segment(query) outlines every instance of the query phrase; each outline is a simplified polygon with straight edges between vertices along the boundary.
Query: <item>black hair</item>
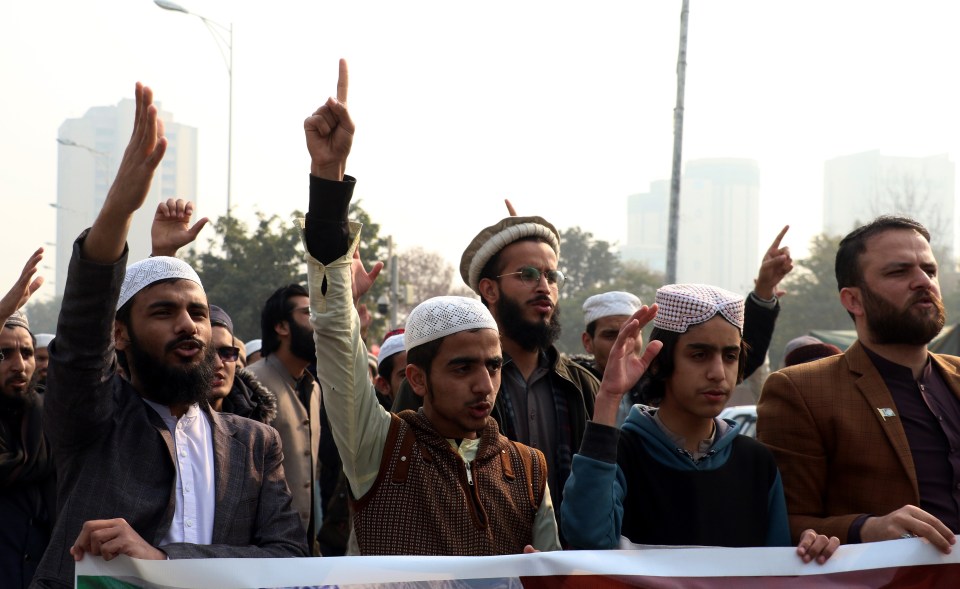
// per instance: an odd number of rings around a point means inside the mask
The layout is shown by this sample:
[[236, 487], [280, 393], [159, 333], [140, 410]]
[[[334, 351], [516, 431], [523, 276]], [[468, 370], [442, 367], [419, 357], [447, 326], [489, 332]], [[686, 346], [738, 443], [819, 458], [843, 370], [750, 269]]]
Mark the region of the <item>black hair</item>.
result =
[[407, 363], [412, 364], [424, 371], [427, 376], [429, 376], [432, 362], [438, 354], [441, 346], [446, 336], [415, 346], [407, 352]]
[[382, 360], [379, 364], [377, 369], [378, 375], [384, 378], [389, 381], [389, 378], [394, 368], [394, 364], [396, 357], [399, 352], [397, 352]]
[[848, 287], [857, 287], [862, 285], [863, 275], [859, 262], [859, 258], [866, 250], [866, 243], [871, 237], [890, 230], [913, 230], [920, 234], [929, 244], [930, 240], [929, 231], [920, 223], [907, 217], [889, 216], [880, 216], [868, 224], [856, 229], [844, 237], [840, 242], [835, 261], [835, 274], [839, 290]]
[[[656, 340], [663, 343], [663, 347], [640, 378], [640, 391], [641, 401], [646, 405], [658, 406], [666, 394], [666, 381], [673, 375], [675, 368], [675, 356], [677, 343], [680, 337], [685, 334], [655, 327], [650, 334], [650, 341]], [[749, 346], [741, 336], [740, 345], [740, 352], [738, 360], [737, 384], [743, 382]]]
[[280, 339], [274, 328], [280, 323], [292, 320], [293, 305], [291, 299], [297, 296], [309, 297], [309, 292], [301, 284], [290, 284], [284, 287], [279, 288], [267, 299], [261, 312], [261, 357], [266, 357], [280, 348]]
[[585, 332], [591, 337], [589, 338], [594, 338], [597, 324], [597, 320], [595, 320], [586, 325]]

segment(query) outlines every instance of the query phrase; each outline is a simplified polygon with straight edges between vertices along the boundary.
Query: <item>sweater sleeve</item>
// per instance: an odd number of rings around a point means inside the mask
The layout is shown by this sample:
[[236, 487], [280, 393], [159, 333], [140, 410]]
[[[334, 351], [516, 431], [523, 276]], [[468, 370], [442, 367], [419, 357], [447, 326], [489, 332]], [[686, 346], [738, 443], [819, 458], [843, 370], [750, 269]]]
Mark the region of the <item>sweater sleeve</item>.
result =
[[356, 498], [362, 497], [372, 486], [376, 478], [391, 420], [390, 415], [380, 405], [369, 383], [366, 347], [360, 335], [359, 319], [352, 298], [352, 254], [359, 247], [360, 225], [347, 223], [347, 213], [356, 180], [346, 175], [341, 183], [310, 176], [310, 206], [303, 226], [304, 242], [308, 251], [307, 260], [311, 315], [317, 359], [317, 376], [323, 390], [323, 403], [327, 412], [332, 433], [342, 461], [344, 473]]
[[581, 549], [613, 549], [619, 546], [623, 516], [623, 501], [627, 490], [625, 476], [615, 461], [620, 431], [616, 428], [588, 422], [580, 451], [573, 459], [572, 470], [564, 488], [564, 500], [561, 506], [561, 524], [565, 538], [573, 547]]
[[557, 551], [562, 549], [559, 538], [556, 518], [550, 492], [548, 485], [545, 485], [543, 498], [535, 516], [533, 531], [533, 547], [538, 550], [543, 551]]
[[773, 547], [791, 546], [791, 537], [782, 481], [778, 471], [768, 494], [768, 525], [766, 546]]

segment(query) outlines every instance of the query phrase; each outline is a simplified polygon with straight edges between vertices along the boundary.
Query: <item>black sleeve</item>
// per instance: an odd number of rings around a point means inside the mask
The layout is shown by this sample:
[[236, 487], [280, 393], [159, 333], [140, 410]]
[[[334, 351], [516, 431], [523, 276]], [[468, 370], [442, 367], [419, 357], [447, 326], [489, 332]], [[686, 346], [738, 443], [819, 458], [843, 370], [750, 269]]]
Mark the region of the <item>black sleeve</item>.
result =
[[310, 175], [310, 200], [305, 226], [305, 241], [309, 254], [322, 264], [328, 264], [345, 254], [349, 245], [348, 211], [356, 180], [349, 176], [345, 176], [342, 182], [327, 180]]
[[763, 364], [770, 344], [777, 317], [780, 311], [779, 301], [772, 310], [765, 307], [756, 302], [751, 294], [746, 297], [745, 304], [745, 312], [743, 332], [743, 339], [749, 346], [747, 356], [744, 379], [748, 378], [754, 372]]

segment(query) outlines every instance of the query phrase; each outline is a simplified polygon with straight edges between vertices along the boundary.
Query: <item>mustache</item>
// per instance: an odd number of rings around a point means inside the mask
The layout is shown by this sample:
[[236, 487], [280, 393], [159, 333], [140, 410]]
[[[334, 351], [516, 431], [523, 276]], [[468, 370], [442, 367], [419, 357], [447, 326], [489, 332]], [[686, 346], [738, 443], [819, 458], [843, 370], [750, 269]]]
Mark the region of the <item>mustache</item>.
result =
[[23, 385], [27, 385], [29, 381], [23, 374], [19, 374], [7, 378], [4, 382], [4, 386]]
[[191, 335], [183, 335], [166, 344], [164, 352], [171, 352], [183, 343], [191, 342], [197, 345], [199, 350], [202, 352], [207, 348], [206, 343], [196, 337]]

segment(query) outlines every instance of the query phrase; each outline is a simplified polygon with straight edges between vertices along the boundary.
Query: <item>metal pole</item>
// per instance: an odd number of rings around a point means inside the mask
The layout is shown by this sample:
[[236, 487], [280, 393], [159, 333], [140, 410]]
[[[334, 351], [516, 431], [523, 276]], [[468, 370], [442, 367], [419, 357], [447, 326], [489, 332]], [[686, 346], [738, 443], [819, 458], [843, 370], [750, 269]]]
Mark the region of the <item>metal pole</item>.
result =
[[394, 253], [393, 239], [391, 235], [388, 241], [388, 254], [390, 262], [390, 324], [389, 329], [391, 330], [397, 327], [398, 323], [399, 289], [399, 278], [398, 257]]
[[667, 284], [671, 284], [677, 282], [677, 260], [680, 196], [684, 102], [687, 34], [689, 4], [689, 0], [683, 0], [681, 16], [680, 41], [677, 69], [677, 95], [674, 116], [674, 143], [671, 180], [671, 188], [669, 212], [666, 275]]
[[228, 163], [227, 186], [227, 208], [226, 215], [229, 220], [231, 213], [231, 206], [232, 168], [232, 132], [233, 120], [232, 116], [233, 94], [233, 23], [230, 23], [229, 33], [230, 39], [229, 47], [230, 51], [230, 58], [228, 70], [229, 87], [228, 126]]

